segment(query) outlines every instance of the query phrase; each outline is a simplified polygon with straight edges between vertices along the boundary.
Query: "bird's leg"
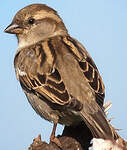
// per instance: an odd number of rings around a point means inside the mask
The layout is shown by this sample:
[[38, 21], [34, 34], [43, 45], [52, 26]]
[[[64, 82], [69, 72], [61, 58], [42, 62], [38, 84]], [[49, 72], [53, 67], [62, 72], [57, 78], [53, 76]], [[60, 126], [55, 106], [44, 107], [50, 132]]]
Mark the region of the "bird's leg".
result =
[[55, 134], [57, 125], [57, 123], [54, 123], [52, 131], [50, 138], [50, 140], [51, 140], [55, 138]]
[[52, 131], [50, 138], [50, 142], [52, 142], [56, 144], [60, 147], [62, 147], [62, 146], [59, 140], [55, 135], [57, 124], [58, 123], [54, 123]]

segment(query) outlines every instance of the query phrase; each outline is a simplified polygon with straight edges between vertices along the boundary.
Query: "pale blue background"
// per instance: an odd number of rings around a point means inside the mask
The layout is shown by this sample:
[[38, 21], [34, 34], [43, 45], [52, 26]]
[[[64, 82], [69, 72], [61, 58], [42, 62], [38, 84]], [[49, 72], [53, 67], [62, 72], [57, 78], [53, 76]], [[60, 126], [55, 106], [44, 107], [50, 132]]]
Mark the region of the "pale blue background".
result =
[[[0, 149], [3, 150], [26, 150], [30, 143], [32, 143], [32, 139], [40, 133], [42, 134], [42, 139], [48, 141], [49, 141], [49, 136], [51, 132], [52, 124], [47, 122], [42, 119], [36, 114], [28, 103], [16, 79], [13, 64], [13, 59], [16, 51], [17, 45], [17, 41], [15, 36], [3, 33], [4, 28], [11, 23], [12, 18], [18, 10], [27, 5], [33, 3], [45, 3], [50, 6], [56, 9], [59, 13], [63, 19], [71, 35], [81, 41], [87, 49], [95, 61], [99, 69], [104, 81], [106, 88], [106, 100], [111, 100], [113, 104], [112, 108], [111, 108], [109, 117], [113, 117], [115, 119], [111, 122], [115, 125], [116, 128], [124, 129], [119, 134], [125, 138], [127, 138], [127, 86], [127, 19], [127, 0], [59, 0], [5, 0], [1, 0], [0, 11], [0, 94]], [[59, 125], [57, 132], [58, 134], [63, 129]]]

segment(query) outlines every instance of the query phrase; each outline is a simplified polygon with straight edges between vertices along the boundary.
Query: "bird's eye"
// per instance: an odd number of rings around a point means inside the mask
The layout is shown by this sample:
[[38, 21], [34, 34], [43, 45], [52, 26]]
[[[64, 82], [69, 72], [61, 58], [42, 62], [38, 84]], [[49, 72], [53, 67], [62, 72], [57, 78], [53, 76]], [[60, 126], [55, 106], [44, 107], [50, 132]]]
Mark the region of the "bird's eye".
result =
[[28, 24], [34, 24], [35, 20], [34, 18], [30, 18], [28, 22], [30, 23]]

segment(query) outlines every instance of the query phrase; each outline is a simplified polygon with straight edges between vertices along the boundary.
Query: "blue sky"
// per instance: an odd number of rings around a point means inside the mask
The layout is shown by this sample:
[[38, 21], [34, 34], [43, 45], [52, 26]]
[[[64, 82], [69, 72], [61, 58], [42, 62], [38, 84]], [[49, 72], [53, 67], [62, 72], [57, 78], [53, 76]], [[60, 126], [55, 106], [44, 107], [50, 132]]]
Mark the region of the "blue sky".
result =
[[[124, 129], [119, 132], [121, 136], [127, 139], [127, 99], [126, 95], [127, 91], [127, 71], [126, 67], [127, 63], [127, 0], [95, 0], [97, 1], [89, 0], [62, 0], [31, 0], [33, 1], [25, 0], [20, 1], [14, 0], [5, 0], [1, 1], [0, 10], [0, 42], [1, 46], [0, 65], [1, 72], [0, 77], [0, 84], [1, 82], [0, 91], [0, 119], [0, 146], [2, 150], [9, 150], [11, 147], [15, 150], [21, 150], [26, 149], [32, 143], [32, 139], [41, 133], [43, 140], [49, 141], [49, 137], [52, 128], [52, 124], [40, 118], [34, 111], [29, 104], [16, 79], [13, 65], [13, 61], [14, 57], [17, 47], [17, 41], [15, 36], [6, 34], [3, 31], [6, 26], [10, 24], [13, 17], [18, 10], [29, 4], [34, 3], [44, 3], [56, 9], [60, 15], [63, 19], [68, 30], [71, 36], [81, 41], [93, 58], [95, 62], [99, 69], [106, 87], [106, 96], [105, 100], [111, 100], [113, 104], [112, 108], [109, 112], [109, 118], [114, 118], [111, 123], [117, 128]], [[59, 126], [57, 129], [57, 133], [61, 133], [63, 127]]]

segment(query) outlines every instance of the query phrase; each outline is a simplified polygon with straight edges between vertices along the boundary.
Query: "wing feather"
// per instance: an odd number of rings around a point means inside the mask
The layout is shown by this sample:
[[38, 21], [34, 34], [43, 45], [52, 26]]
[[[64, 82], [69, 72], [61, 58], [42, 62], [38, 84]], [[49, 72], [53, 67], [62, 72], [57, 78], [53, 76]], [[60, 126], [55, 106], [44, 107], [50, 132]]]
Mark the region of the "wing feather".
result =
[[67, 37], [62, 38], [63, 44], [64, 42], [66, 46], [67, 45], [68, 48], [74, 56], [76, 56], [75, 58], [77, 59], [80, 66], [81, 70], [83, 73], [86, 79], [88, 80], [89, 84], [94, 91], [95, 93], [97, 103], [102, 107], [103, 105], [103, 103], [105, 95], [105, 89], [102, 79], [94, 62], [86, 50], [78, 41], [74, 39], [69, 36]]
[[61, 78], [57, 75], [59, 75], [57, 70], [55, 68], [55, 72], [53, 72], [53, 76], [51, 73], [49, 76], [39, 75], [37, 79], [37, 77], [33, 78], [32, 76], [26, 76], [28, 75], [20, 76], [19, 74], [19, 79], [22, 86], [24, 88], [28, 90], [34, 90], [35, 92], [36, 93], [40, 95], [40, 98], [42, 94], [42, 99], [44, 95], [49, 98], [47, 99], [50, 100], [54, 103], [58, 104], [63, 105], [69, 102], [70, 96], [67, 90], [66, 89], [64, 84], [62, 80], [58, 80]]

